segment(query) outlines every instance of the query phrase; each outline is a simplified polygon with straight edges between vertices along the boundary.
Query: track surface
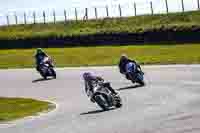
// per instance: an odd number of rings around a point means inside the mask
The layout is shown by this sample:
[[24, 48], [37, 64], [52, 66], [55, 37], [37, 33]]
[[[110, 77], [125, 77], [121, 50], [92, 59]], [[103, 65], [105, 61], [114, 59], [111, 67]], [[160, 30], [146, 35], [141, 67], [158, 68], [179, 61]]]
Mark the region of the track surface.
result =
[[[137, 87], [133, 85], [129, 81], [125, 80], [123, 76], [119, 74], [117, 67], [81, 68], [57, 69], [58, 78], [55, 80], [48, 80], [46, 81], [38, 80], [41, 76], [33, 70], [29, 69], [21, 70], [0, 70], [0, 79], [1, 83], [0, 92], [0, 96], [21, 97], [28, 97], [46, 100], [50, 100], [56, 102], [59, 106], [56, 110], [48, 114], [16, 121], [5, 124], [0, 124], [0, 132], [3, 133], [104, 133], [169, 133], [200, 133], [200, 127], [199, 125], [200, 121], [200, 65], [193, 65], [185, 66], [147, 66], [143, 67], [145, 73], [147, 85], [144, 87]], [[124, 104], [122, 108], [105, 112], [101, 112], [99, 107], [89, 102], [84, 92], [83, 87], [84, 85], [80, 75], [85, 71], [92, 71], [102, 76], [111, 82], [113, 87], [119, 90]]]

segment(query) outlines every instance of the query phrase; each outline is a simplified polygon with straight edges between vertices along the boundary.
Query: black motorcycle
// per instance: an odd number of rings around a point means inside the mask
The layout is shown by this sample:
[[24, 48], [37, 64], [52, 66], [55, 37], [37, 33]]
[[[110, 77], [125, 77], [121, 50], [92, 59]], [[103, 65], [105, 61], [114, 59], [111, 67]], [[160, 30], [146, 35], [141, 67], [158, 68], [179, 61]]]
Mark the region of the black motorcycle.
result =
[[111, 94], [113, 93], [104, 85], [106, 84], [100, 81], [98, 81], [93, 84], [94, 90], [93, 88], [94, 92], [91, 99], [93, 99], [97, 105], [101, 107], [104, 111], [108, 110], [112, 107], [120, 108], [122, 105], [122, 101], [118, 93], [118, 95]]
[[43, 59], [39, 66], [39, 72], [44, 79], [47, 79], [48, 76], [53, 76], [51, 77], [56, 78], [56, 71], [55, 71], [53, 66], [52, 63], [51, 59], [47, 57]]
[[136, 70], [134, 72], [133, 67], [134, 69], [133, 65], [135, 64], [131, 63], [128, 63], [127, 66], [127, 70], [125, 71], [127, 71], [126, 75], [127, 79], [132, 81], [132, 83], [138, 83], [143, 86], [144, 84], [145, 86], [144, 77], [144, 72], [142, 71], [140, 66], [136, 66]]

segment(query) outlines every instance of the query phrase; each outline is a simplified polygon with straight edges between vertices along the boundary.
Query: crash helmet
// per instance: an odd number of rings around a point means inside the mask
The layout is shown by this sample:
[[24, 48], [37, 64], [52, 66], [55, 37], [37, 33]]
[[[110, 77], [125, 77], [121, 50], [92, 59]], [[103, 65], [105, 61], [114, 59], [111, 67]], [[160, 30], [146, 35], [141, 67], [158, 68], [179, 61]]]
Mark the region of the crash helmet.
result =
[[88, 79], [92, 74], [89, 72], [84, 72], [83, 75], [83, 79]]
[[127, 61], [128, 60], [128, 56], [126, 54], [122, 54], [120, 58], [120, 61]]
[[39, 54], [43, 53], [43, 52], [42, 48], [37, 48], [36, 53]]

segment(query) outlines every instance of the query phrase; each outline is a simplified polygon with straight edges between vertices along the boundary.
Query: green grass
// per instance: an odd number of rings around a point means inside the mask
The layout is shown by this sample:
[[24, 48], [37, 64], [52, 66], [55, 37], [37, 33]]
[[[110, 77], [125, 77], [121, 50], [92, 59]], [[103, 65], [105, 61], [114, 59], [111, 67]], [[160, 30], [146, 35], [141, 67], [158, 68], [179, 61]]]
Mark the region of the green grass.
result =
[[17, 119], [22, 118], [29, 116], [35, 115], [40, 112], [49, 110], [50, 109], [54, 108], [54, 105], [50, 103], [42, 101], [33, 100], [33, 99], [15, 98], [10, 98], [0, 97], [0, 122], [3, 122]]
[[[57, 67], [80, 66], [90, 66], [115, 65], [118, 63], [120, 55], [126, 52], [129, 57], [137, 60], [142, 64], [183, 64], [200, 63], [200, 44], [173, 45], [172, 45], [153, 45], [119, 46], [86, 47], [66, 48], [48, 48], [44, 49], [54, 60]], [[20, 49], [18, 50], [0, 50], [0, 68], [15, 68], [34, 67], [34, 60], [33, 56], [36, 49]]]
[[106, 19], [95, 21], [97, 20], [83, 21], [79, 21], [77, 22], [73, 21], [69, 22], [66, 24], [62, 22], [54, 24], [52, 23], [46, 24], [24, 25], [12, 26], [6, 27], [0, 27], [0, 39], [6, 39], [10, 40], [19, 39], [23, 39], [43, 37], [61, 37], [65, 36], [89, 34], [104, 33], [109, 33], [130, 32], [128, 33], [137, 32], [143, 32], [149, 30], [162, 28], [163, 29], [167, 28], [174, 27], [175, 31], [178, 27], [178, 29], [186, 28], [189, 29], [193, 27], [194, 26], [200, 26], [200, 11], [192, 11], [194, 12], [176, 13], [172, 13], [168, 15], [147, 15], [134, 17], [120, 18]]

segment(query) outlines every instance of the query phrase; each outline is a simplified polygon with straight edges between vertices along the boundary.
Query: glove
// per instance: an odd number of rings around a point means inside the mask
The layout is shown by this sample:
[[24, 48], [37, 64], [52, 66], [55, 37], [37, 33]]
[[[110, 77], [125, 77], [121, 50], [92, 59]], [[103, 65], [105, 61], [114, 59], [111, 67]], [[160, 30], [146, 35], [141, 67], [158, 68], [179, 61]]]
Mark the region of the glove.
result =
[[103, 81], [104, 81], [104, 79], [100, 77], [95, 77], [98, 79], [96, 80]]

